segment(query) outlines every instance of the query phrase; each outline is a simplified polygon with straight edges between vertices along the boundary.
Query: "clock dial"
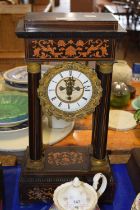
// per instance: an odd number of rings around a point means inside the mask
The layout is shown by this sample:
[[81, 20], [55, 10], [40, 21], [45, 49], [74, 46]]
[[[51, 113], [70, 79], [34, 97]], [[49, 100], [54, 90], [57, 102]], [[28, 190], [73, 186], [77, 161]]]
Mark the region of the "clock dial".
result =
[[90, 80], [87, 76], [82, 73], [78, 71], [73, 70], [69, 71], [68, 70], [62, 72], [53, 77], [48, 86], [48, 95], [49, 99], [54, 106], [59, 109], [63, 111], [69, 112], [73, 112], [79, 110], [77, 109], [81, 109], [88, 104], [92, 96], [92, 84]]
[[55, 117], [67, 120], [73, 120], [77, 118], [81, 118], [90, 113], [94, 111], [95, 107], [99, 104], [100, 96], [101, 98], [102, 89], [100, 84], [100, 80], [98, 78], [96, 74], [92, 69], [87, 66], [83, 64], [72, 62], [67, 62], [69, 63], [64, 63], [56, 66], [48, 71], [48, 72], [44, 74], [43, 78], [40, 80], [40, 84], [38, 92], [40, 100], [44, 114], [49, 115], [54, 115]]

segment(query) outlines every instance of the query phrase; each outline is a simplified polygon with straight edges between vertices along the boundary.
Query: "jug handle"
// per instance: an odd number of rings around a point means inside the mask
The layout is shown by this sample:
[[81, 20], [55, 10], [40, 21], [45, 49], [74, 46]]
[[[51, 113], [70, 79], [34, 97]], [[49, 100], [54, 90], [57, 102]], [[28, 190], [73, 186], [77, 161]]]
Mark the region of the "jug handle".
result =
[[102, 179], [102, 183], [100, 187], [97, 192], [98, 199], [101, 195], [102, 195], [106, 188], [107, 184], [107, 179], [102, 173], [98, 173], [94, 175], [96, 176], [93, 177], [93, 187], [96, 191], [97, 190], [98, 184], [100, 179]]

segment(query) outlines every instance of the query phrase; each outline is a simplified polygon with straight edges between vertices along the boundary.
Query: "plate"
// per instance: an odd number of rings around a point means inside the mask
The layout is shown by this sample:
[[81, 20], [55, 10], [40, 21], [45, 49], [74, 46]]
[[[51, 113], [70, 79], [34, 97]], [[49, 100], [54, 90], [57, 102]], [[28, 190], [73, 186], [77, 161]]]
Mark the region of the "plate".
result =
[[26, 76], [28, 76], [27, 71], [27, 66], [18, 66], [20, 67], [16, 67], [7, 71], [3, 74], [3, 76], [5, 80], [17, 83], [27, 84], [28, 77]]
[[28, 129], [28, 121], [24, 122], [16, 126], [10, 127], [0, 127], [0, 134], [2, 134], [11, 133], [9, 134], [16, 132]]
[[8, 131], [10, 132], [0, 132], [0, 151], [9, 152], [19, 152], [24, 151], [26, 150], [28, 145], [29, 145], [29, 138], [28, 134], [29, 130], [28, 127], [24, 129], [19, 130], [21, 129], [14, 131], [16, 132], [11, 131], [13, 132]]
[[[18, 66], [20, 67], [16, 67], [7, 71], [3, 74], [4, 79], [7, 81], [9, 81], [15, 83], [22, 84], [26, 84], [28, 83], [28, 79], [27, 66]], [[41, 69], [42, 73], [43, 73], [47, 72], [48, 68], [52, 68], [54, 66], [50, 65], [41, 65]]]
[[119, 110], [110, 110], [109, 117], [109, 127], [110, 129], [124, 131], [132, 129], [136, 127], [137, 125], [136, 120], [134, 118], [134, 114], [131, 113], [127, 111]]
[[16, 87], [9, 84], [7, 83], [9, 82], [5, 82], [5, 84], [6, 88], [17, 91], [27, 92], [28, 90], [28, 88], [18, 87], [16, 85]]
[[140, 109], [140, 96], [137, 97], [133, 100], [131, 104], [132, 104], [132, 107], [136, 110]]
[[5, 80], [5, 86], [10, 89], [16, 90], [19, 91], [17, 90], [27, 92], [28, 90], [28, 85], [26, 84], [20, 84]]
[[0, 128], [10, 128], [14, 126], [16, 126], [24, 122], [28, 121], [28, 118], [27, 117], [23, 118], [25, 119], [19, 120], [16, 118], [14, 119], [15, 121], [3, 123], [4, 122], [0, 122]]
[[[0, 151], [7, 152], [24, 152], [29, 144], [29, 131], [28, 127], [26, 127], [22, 129], [21, 130], [19, 126], [15, 127], [15, 130], [12, 130], [12, 129], [8, 131], [7, 129], [0, 132]], [[52, 129], [48, 128], [47, 121], [45, 121], [42, 126], [43, 128], [43, 144], [46, 145], [52, 145], [60, 141], [68, 135], [72, 130], [74, 126], [74, 124], [66, 128], [62, 129]]]
[[28, 95], [25, 93], [16, 92], [10, 91], [2, 91], [4, 92], [0, 92], [0, 126], [7, 126], [12, 125], [12, 126], [22, 122], [27, 121], [28, 117]]
[[23, 90], [23, 88], [28, 90], [28, 84], [23, 84], [17, 83], [10, 81], [5, 80], [5, 83], [11, 86], [18, 88], [22, 88]]

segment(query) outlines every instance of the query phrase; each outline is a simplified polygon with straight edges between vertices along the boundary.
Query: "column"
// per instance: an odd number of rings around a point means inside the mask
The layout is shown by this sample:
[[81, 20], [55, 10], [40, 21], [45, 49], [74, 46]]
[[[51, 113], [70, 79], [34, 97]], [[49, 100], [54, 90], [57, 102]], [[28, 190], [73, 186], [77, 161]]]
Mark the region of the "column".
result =
[[93, 158], [97, 159], [98, 160], [104, 160], [106, 155], [107, 142], [108, 124], [109, 118], [110, 100], [111, 88], [112, 78], [113, 62], [108, 61], [106, 62], [98, 62], [96, 66], [96, 70], [98, 77], [101, 81], [101, 85], [103, 90], [102, 95], [100, 102], [101, 103], [97, 106], [93, 115], [93, 119], [92, 136], [93, 154]]
[[39, 162], [42, 158], [42, 127], [41, 112], [40, 99], [39, 101], [37, 90], [39, 85], [39, 81], [41, 78], [41, 65], [37, 63], [28, 63], [27, 67], [28, 75], [28, 100], [29, 120], [29, 159], [27, 165], [28, 168], [32, 168], [37, 167], [35, 168], [41, 167]]

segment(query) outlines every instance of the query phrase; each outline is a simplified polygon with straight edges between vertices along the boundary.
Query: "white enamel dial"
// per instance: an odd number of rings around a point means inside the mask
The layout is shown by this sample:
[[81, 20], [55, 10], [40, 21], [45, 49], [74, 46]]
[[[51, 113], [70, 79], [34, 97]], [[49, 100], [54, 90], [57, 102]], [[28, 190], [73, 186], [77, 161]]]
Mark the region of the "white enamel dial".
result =
[[67, 121], [71, 121], [73, 120], [82, 118], [94, 112], [96, 106], [100, 103], [100, 99], [102, 94], [102, 90], [101, 83], [97, 76], [96, 72], [93, 69], [82, 63], [74, 62], [65, 62], [54, 67], [49, 69], [43, 76], [40, 81], [40, 84], [38, 90], [38, 95], [40, 99], [40, 103], [42, 107], [42, 111], [44, 115], [49, 116], [54, 116], [58, 119], [63, 119]]
[[58, 109], [65, 112], [75, 112], [78, 110], [82, 109], [88, 104], [92, 97], [93, 87], [92, 89], [92, 84], [89, 78], [83, 73], [77, 70], [65, 70], [55, 75], [51, 80], [48, 86], [48, 97], [51, 103]]

